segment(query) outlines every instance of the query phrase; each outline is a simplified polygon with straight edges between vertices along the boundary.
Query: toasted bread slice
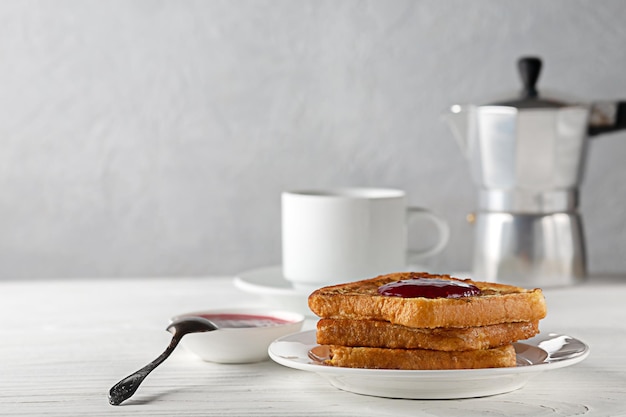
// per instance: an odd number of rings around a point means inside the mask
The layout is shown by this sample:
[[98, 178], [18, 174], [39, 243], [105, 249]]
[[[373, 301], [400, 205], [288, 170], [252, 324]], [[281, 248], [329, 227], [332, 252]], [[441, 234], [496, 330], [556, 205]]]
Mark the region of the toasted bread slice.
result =
[[516, 366], [516, 353], [512, 344], [490, 349], [448, 352], [444, 351], [417, 349], [396, 349], [365, 347], [352, 347], [329, 345], [318, 346], [313, 353], [316, 356], [323, 356], [322, 363], [326, 365], [341, 367], [377, 369], [428, 370], [489, 368], [512, 367]]
[[[447, 327], [471, 327], [513, 322], [533, 322], [546, 316], [545, 300], [541, 289], [528, 290], [520, 287], [496, 283], [478, 282], [453, 278], [448, 275], [434, 275], [426, 273], [406, 272], [389, 274], [366, 280], [320, 288], [310, 295], [308, 301], [310, 309], [317, 315], [323, 318], [360, 319], [380, 320], [410, 327], [426, 328]], [[419, 278], [460, 281], [474, 285], [480, 290], [481, 294], [458, 298], [429, 298], [421, 297], [409, 298], [381, 295], [377, 292], [379, 287], [392, 282]]]
[[322, 319], [317, 322], [317, 343], [325, 345], [337, 345], [357, 347], [373, 347], [411, 349], [426, 349], [448, 351], [461, 351], [493, 348], [531, 337], [539, 332], [538, 321], [528, 322], [504, 323], [478, 327], [456, 328], [413, 328], [376, 320]]

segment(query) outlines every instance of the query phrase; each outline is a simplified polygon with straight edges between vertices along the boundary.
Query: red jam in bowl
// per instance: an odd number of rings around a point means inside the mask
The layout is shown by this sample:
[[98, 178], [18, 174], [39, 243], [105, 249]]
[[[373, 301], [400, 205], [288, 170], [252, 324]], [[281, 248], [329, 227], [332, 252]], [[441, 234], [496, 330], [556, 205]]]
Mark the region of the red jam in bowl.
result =
[[406, 298], [415, 298], [420, 297], [433, 299], [436, 298], [458, 298], [474, 296], [481, 293], [480, 289], [473, 285], [460, 281], [455, 281], [432, 278], [418, 278], [416, 279], [410, 279], [393, 282], [383, 285], [378, 288], [378, 293], [385, 296], [392, 296]]
[[244, 314], [219, 313], [215, 314], [197, 314], [196, 316], [208, 319], [220, 328], [240, 328], [263, 327], [267, 327], [283, 325], [293, 323], [292, 321], [287, 320], [271, 316]]

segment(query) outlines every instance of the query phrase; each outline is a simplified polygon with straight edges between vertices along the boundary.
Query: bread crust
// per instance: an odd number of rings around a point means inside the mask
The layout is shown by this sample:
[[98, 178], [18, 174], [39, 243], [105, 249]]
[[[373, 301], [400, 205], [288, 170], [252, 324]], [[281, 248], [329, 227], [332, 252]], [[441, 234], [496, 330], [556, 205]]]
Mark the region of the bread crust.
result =
[[471, 369], [505, 367], [516, 367], [516, 353], [512, 344], [490, 349], [452, 352], [418, 349], [395, 349], [364, 347], [327, 346], [330, 358], [323, 361], [324, 365], [355, 368], [382, 369], [425, 370], [460, 369]]
[[[514, 322], [532, 322], [545, 318], [547, 310], [544, 297], [541, 289], [529, 289], [498, 283], [477, 282], [468, 279], [464, 280], [444, 275], [439, 275], [417, 272], [404, 272], [384, 275], [366, 280], [320, 288], [309, 296], [308, 303], [311, 310], [321, 318], [381, 320], [409, 327], [426, 328], [449, 327], [472, 327]], [[391, 282], [416, 278], [439, 279], [465, 282], [477, 286], [481, 291], [480, 295], [458, 298], [426, 298], [422, 297], [408, 298], [378, 295], [378, 287]]]
[[338, 345], [356, 347], [371, 347], [411, 349], [424, 349], [448, 351], [461, 351], [487, 349], [513, 343], [518, 340], [526, 339], [536, 335], [539, 331], [538, 321], [528, 322], [504, 323], [478, 327], [454, 328], [413, 328], [376, 320], [328, 319], [320, 319], [317, 324], [317, 343], [324, 345]]

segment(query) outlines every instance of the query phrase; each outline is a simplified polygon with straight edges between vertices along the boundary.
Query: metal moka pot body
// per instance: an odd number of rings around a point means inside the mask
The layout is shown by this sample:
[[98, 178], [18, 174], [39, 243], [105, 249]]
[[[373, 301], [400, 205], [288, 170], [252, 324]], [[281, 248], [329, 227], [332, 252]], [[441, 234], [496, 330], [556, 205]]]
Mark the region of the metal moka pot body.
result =
[[478, 190], [477, 209], [472, 218], [475, 229], [472, 274], [475, 279], [503, 282], [526, 286], [563, 286], [582, 281], [586, 276], [585, 242], [581, 216], [578, 211], [579, 189], [583, 176], [587, 148], [591, 135], [626, 128], [626, 105], [622, 102], [587, 104], [572, 104], [539, 98], [535, 86], [542, 62], [535, 58], [520, 59], [520, 71], [525, 87], [521, 98], [487, 105], [453, 105], [446, 117], [470, 166], [473, 181]]

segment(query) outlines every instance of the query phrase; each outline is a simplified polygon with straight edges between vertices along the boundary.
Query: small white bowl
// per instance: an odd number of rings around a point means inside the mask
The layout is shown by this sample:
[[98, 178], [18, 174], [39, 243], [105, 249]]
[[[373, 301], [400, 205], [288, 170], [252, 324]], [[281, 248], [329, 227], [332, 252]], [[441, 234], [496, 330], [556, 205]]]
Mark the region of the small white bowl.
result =
[[274, 323], [262, 325], [258, 327], [225, 327], [218, 330], [200, 333], [194, 333], [186, 335], [182, 338], [181, 343], [184, 347], [205, 361], [221, 363], [249, 363], [262, 361], [268, 359], [268, 347], [275, 339], [300, 330], [305, 319], [304, 315], [292, 312], [263, 309], [234, 308], [230, 309], [208, 310], [183, 314], [176, 316], [172, 320], [193, 316], [201, 316], [213, 321], [220, 327], [220, 320], [236, 317], [243, 318], [247, 317], [253, 321], [258, 321], [264, 318]]

